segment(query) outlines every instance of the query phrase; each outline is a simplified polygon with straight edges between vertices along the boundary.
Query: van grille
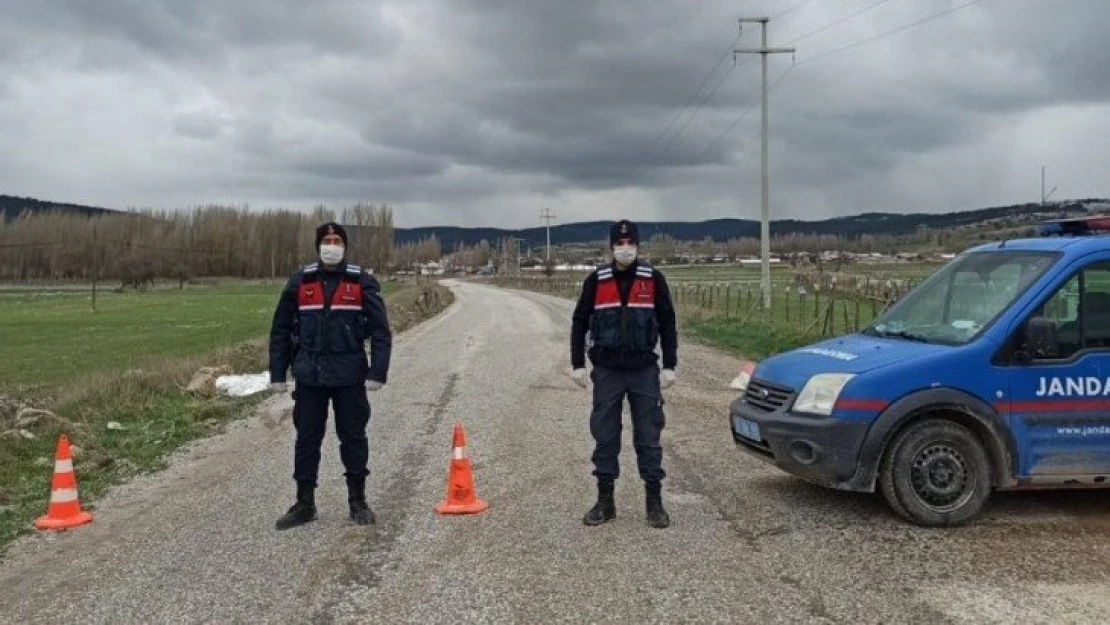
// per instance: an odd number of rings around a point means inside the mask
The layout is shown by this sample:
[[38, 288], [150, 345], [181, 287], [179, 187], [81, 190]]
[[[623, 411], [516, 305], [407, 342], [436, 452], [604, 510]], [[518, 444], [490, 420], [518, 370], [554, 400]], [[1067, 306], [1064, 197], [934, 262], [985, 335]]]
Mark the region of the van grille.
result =
[[750, 405], [765, 412], [770, 412], [782, 409], [790, 399], [793, 393], [792, 389], [771, 384], [753, 379], [749, 381], [745, 395], [745, 402]]

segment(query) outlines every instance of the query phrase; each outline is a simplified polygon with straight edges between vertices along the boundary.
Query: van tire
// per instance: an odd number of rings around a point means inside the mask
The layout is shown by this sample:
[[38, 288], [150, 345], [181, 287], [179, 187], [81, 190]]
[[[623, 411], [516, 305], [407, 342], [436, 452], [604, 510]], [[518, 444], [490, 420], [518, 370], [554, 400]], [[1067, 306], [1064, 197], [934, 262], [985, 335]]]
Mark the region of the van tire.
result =
[[931, 527], [951, 527], [965, 524], [981, 511], [991, 493], [991, 467], [987, 453], [977, 436], [967, 427], [945, 419], [928, 419], [913, 423], [897, 434], [888, 446], [880, 470], [880, 489], [888, 504], [898, 515], [915, 524]]

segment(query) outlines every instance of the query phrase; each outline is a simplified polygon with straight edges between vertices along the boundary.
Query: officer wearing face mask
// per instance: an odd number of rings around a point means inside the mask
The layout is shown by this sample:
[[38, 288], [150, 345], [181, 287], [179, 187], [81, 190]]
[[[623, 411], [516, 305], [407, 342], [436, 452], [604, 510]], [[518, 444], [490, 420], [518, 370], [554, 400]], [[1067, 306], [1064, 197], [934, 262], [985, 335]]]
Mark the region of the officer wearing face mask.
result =
[[[677, 359], [677, 335], [674, 309], [666, 281], [662, 273], [637, 259], [639, 239], [637, 225], [622, 219], [611, 226], [609, 240], [613, 255], [613, 264], [601, 267], [585, 279], [573, 317], [571, 337], [572, 378], [580, 387], [587, 387], [586, 354], [594, 366], [589, 376], [593, 383], [593, 407], [589, 425], [596, 447], [592, 457], [598, 489], [598, 500], [583, 518], [585, 525], [599, 525], [615, 517], [614, 483], [619, 474], [618, 455], [621, 447], [622, 407], [626, 396], [631, 409], [634, 445], [640, 478], [645, 482], [647, 522], [654, 527], [665, 528], [671, 523], [661, 501], [661, 482], [664, 477], [660, 436], [665, 423], [661, 389], [674, 384]], [[658, 342], [662, 346], [662, 372], [655, 349]], [[587, 332], [591, 345], [586, 349]]]
[[[321, 444], [325, 434], [329, 401], [334, 411], [341, 458], [345, 469], [350, 517], [356, 524], [365, 525], [376, 522], [364, 494], [368, 472], [368, 444], [366, 432], [371, 412], [366, 390], [376, 391], [386, 383], [390, 360], [392, 337], [378, 281], [359, 267], [346, 261], [347, 233], [341, 225], [331, 222], [317, 227], [315, 239], [319, 260], [294, 273], [282, 293], [273, 318], [269, 345], [271, 387], [280, 392], [287, 391], [286, 374], [290, 366], [295, 383], [293, 417], [296, 433], [293, 477], [297, 485], [296, 502], [275, 524], [281, 531], [316, 519], [315, 499]], [[372, 348], [369, 360], [364, 346], [367, 338]]]

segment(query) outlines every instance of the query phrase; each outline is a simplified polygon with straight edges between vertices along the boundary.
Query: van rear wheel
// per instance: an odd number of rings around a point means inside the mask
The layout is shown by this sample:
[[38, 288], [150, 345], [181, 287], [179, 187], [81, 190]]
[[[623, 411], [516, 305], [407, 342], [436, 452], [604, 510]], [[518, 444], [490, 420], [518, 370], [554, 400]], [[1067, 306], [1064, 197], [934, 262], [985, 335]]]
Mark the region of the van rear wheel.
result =
[[916, 524], [926, 526], [955, 526], [965, 524], [979, 513], [989, 497], [991, 488], [990, 463], [986, 452], [976, 435], [963, 425], [945, 419], [928, 419], [911, 425], [897, 435], [887, 448], [880, 471], [880, 487], [884, 497], [895, 513]]

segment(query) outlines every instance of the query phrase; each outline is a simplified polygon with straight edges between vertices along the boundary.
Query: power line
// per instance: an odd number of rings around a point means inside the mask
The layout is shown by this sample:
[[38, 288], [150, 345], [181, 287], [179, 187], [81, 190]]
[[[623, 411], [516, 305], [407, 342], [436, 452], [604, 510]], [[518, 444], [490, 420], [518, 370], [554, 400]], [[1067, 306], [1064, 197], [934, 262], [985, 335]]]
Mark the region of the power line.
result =
[[[983, 0], [972, 0], [960, 5], [917, 21], [880, 34], [863, 41], [812, 57], [806, 58], [786, 69], [771, 85], [767, 91], [772, 92], [791, 70], [798, 65], [857, 47], [886, 36], [892, 35], [978, 3]], [[699, 161], [707, 154], [753, 111], [759, 103], [754, 101], [750, 106], [743, 111], [724, 131], [695, 158], [687, 164], [692, 165]], [[876, 4], [870, 5], [864, 9], [874, 8], [890, 0], [883, 0]], [[806, 35], [792, 41], [796, 41], [810, 35]], [[862, 11], [858, 11], [853, 15], [857, 15]], [[851, 16], [845, 16], [842, 21]]]
[[[703, 158], [706, 155], [738, 125], [759, 106], [760, 102], [757, 100], [751, 103], [743, 112], [696, 157], [687, 164], [692, 165]], [[782, 72], [771, 84], [768, 88], [768, 94], [773, 93], [775, 89], [778, 85], [793, 68], [793, 65]]]
[[714, 87], [696, 107], [693, 114], [689, 117], [676, 134], [674, 134], [660, 152], [660, 156], [666, 153], [677, 138], [681, 136], [689, 125], [704, 106], [721, 87], [727, 79], [730, 74], [738, 67], [745, 65], [749, 61], [746, 61], [737, 65], [733, 65], [721, 78]]
[[[972, 0], [963, 4], [849, 45], [798, 61], [795, 66], [837, 54], [898, 33], [928, 22], [973, 5], [983, 0]], [[733, 65], [697, 105], [694, 112], [668, 141], [659, 154], [665, 154], [672, 144], [682, 135], [701, 109], [721, 87], [731, 72], [745, 63]], [[818, 34], [890, 2], [892, 0], [880, 0], [788, 41], [789, 45]], [[707, 154], [754, 110], [756, 103], [753, 103], [734, 120], [731, 125], [692, 160], [688, 164], [693, 165]], [[690, 102], [675, 116], [660, 135], [656, 138], [657, 142], [665, 136], [683, 116], [692, 103], [697, 100], [697, 95], [726, 57], [721, 57], [702, 81]], [[813, 0], [804, 0], [778, 13], [775, 17], [780, 17], [810, 3]], [[792, 68], [788, 68], [773, 82], [768, 91], [772, 91]]]
[[[691, 99], [671, 120], [664, 129], [656, 138], [654, 143], [661, 141], [697, 99], [699, 93], [719, 67], [733, 50], [740, 38], [739, 34], [729, 45], [721, 56], [702, 80]], [[733, 64], [715, 85], [696, 106], [692, 115], [690, 115], [675, 134], [670, 138], [657, 155], [660, 157], [667, 153], [671, 146], [684, 132], [701, 110], [723, 85], [729, 75], [738, 67], [745, 65], [749, 61], [745, 61], [739, 64]], [[814, 0], [803, 0], [780, 12], [770, 19], [776, 19], [810, 3]]]
[[787, 14], [812, 2], [812, 0], [804, 0], [786, 9], [785, 9], [779, 13], [771, 16], [770, 20], [775, 20]]
[[859, 15], [878, 7], [891, 1], [892, 0], [880, 0], [873, 4], [869, 5], [850, 14], [837, 19], [825, 25], [796, 38], [788, 42], [788, 45], [796, 43], [802, 40], [825, 31]]
[[879, 34], [869, 38], [812, 57], [804, 58], [796, 63], [798, 65], [805, 64], [816, 60], [825, 58], [875, 41], [882, 38], [896, 34], [955, 12], [969, 7], [982, 1], [983, 0], [971, 0], [965, 3], [940, 12], [919, 20]]
[[727, 59], [736, 43], [739, 39], [739, 35], [733, 41], [729, 43], [724, 52], [702, 80], [688, 103], [680, 109], [678, 113], [655, 139], [656, 143], [660, 141], [681, 117], [690, 106], [697, 100], [698, 95], [721, 64]]

